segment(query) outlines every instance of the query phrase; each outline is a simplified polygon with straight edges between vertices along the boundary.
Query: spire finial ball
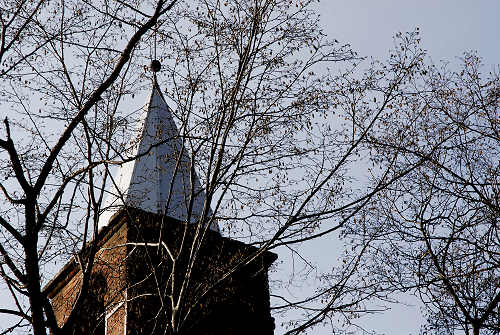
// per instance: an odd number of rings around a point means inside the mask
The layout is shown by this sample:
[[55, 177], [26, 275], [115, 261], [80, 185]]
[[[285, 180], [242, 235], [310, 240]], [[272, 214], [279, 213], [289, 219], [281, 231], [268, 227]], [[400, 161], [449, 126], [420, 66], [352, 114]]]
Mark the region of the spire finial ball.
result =
[[157, 60], [155, 59], [151, 61], [150, 68], [153, 72], [159, 72], [161, 68], [161, 63]]

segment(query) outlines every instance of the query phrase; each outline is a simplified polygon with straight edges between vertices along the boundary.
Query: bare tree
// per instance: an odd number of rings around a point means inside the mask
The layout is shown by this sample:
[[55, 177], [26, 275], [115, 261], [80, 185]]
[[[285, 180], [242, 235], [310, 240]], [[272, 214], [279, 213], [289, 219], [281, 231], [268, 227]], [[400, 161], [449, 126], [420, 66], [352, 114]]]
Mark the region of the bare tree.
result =
[[[63, 252], [62, 248], [54, 249], [61, 240], [56, 236], [71, 231], [60, 228], [68, 227], [76, 207], [75, 196], [81, 189], [82, 180], [89, 186], [89, 205], [80, 229], [86, 232], [96, 225], [99, 207], [97, 203], [92, 169], [97, 163], [89, 153], [92, 142], [88, 118], [92, 109], [98, 114], [98, 102], [112, 92], [122, 90], [125, 74], [137, 45], [142, 38], [176, 2], [157, 1], [148, 15], [136, 9], [131, 12], [131, 4], [104, 1], [100, 3], [63, 1], [55, 3], [46, 1], [6, 2], [1, 14], [2, 36], [0, 55], [3, 59], [2, 84], [2, 103], [10, 117], [4, 120], [5, 140], [1, 140], [3, 181], [1, 187], [4, 196], [0, 223], [2, 227], [2, 267], [1, 272], [4, 283], [10, 292], [14, 308], [2, 309], [3, 313], [19, 316], [19, 320], [8, 332], [17, 327], [30, 327], [34, 334], [45, 334], [47, 326], [55, 333], [63, 331], [55, 324], [48, 299], [41, 291], [44, 264]], [[86, 134], [83, 140], [76, 138], [77, 133]], [[120, 38], [124, 38], [122, 47], [117, 48]], [[69, 198], [65, 192], [73, 193]], [[114, 108], [109, 105], [103, 108]]]
[[[500, 141], [498, 125], [500, 108], [499, 99], [500, 80], [497, 73], [482, 74], [481, 60], [475, 53], [466, 53], [458, 70], [452, 71], [446, 63], [439, 67], [432, 65], [422, 65], [409, 82], [397, 93], [398, 97], [385, 117], [385, 122], [371, 134], [368, 143], [372, 151], [372, 161], [379, 166], [390, 169], [391, 174], [398, 175], [412, 167], [416, 167], [377, 195], [358, 219], [344, 232], [363, 245], [368, 237], [372, 241], [366, 265], [377, 279], [389, 289], [400, 291], [412, 290], [425, 305], [428, 323], [422, 329], [423, 333], [456, 334], [497, 334], [499, 330], [500, 277], [499, 258], [500, 247], [499, 232], [499, 155]], [[418, 52], [418, 37], [415, 33], [403, 39], [393, 56], [399, 60], [405, 49]]]
[[[121, 165], [138, 160], [169, 140], [180, 141], [180, 154], [172, 158], [175, 166], [187, 165], [191, 187], [195, 185], [195, 170], [199, 175], [200, 188], [193, 187], [184, 195], [187, 205], [186, 223], [195, 214], [193, 203], [202, 190], [205, 194], [200, 215], [180, 233], [181, 246], [171, 247], [163, 235], [131, 245], [151, 267], [147, 277], [156, 280], [157, 297], [162, 302], [157, 314], [165, 313], [168, 333], [182, 333], [202, 298], [237, 270], [271, 250], [285, 248], [300, 256], [300, 246], [314, 244], [318, 238], [334, 234], [368, 205], [373, 197], [427, 160], [421, 157], [396, 173], [392, 165], [379, 170], [380, 179], [375, 187], [358, 191], [352, 184], [356, 177], [351, 168], [366, 151], [366, 140], [379, 125], [421, 66], [422, 54], [406, 52], [385, 71], [370, 71], [361, 79], [354, 75], [358, 57], [348, 47], [322, 35], [312, 1], [269, 0], [237, 1], [199, 0], [150, 3], [105, 0], [98, 2], [49, 2], [31, 7], [23, 3], [11, 11], [17, 26], [4, 24], [4, 46], [1, 56], [14, 60], [4, 72], [1, 90], [4, 107], [9, 106], [9, 120], [5, 119], [5, 140], [0, 141], [3, 201], [1, 216], [2, 277], [16, 307], [0, 311], [20, 317], [13, 327], [33, 329], [34, 334], [46, 333], [47, 328], [56, 334], [72, 330], [75, 314], [70, 314], [64, 324], [58, 324], [46, 293], [40, 290], [51, 261], [64, 261], [73, 256], [82, 277], [73, 311], [101, 293], [89, 290], [99, 245], [98, 222], [104, 210], [104, 190], [118, 182], [110, 173], [111, 165]], [[322, 275], [322, 283], [310, 297], [296, 301], [276, 296], [275, 312], [299, 309], [304, 315], [290, 321], [289, 334], [299, 333], [326, 322], [337, 328], [336, 318], [346, 321], [367, 310], [364, 302], [370, 299], [387, 299], [376, 278], [365, 278], [361, 267], [369, 242], [331, 271]], [[158, 141], [145, 150], [131, 154], [131, 126], [138, 117], [129, 107], [149, 81], [143, 67], [154, 57], [164, 64], [157, 78], [179, 128], [172, 138]], [[252, 252], [230, 264], [194, 296], [187, 288], [193, 284], [193, 272], [209, 240], [208, 230], [217, 224], [225, 235], [255, 246]], [[165, 275], [156, 255], [169, 264]], [[115, 196], [122, 199], [124, 194], [118, 189]], [[331, 124], [343, 120], [343, 127]], [[126, 211], [132, 221], [135, 213]]]
[[[363, 78], [357, 78], [352, 67], [359, 60], [348, 48], [326, 38], [317, 27], [317, 18], [310, 8], [311, 2], [299, 2], [293, 7], [286, 1], [224, 2], [202, 1], [177, 7], [179, 12], [165, 21], [158, 30], [158, 58], [164, 59], [166, 93], [175, 105], [184, 143], [192, 158], [192, 164], [200, 173], [208, 201], [213, 206], [216, 218], [223, 232], [259, 247], [259, 252], [283, 247], [300, 256], [300, 246], [312, 244], [322, 236], [332, 235], [370, 202], [370, 198], [415, 167], [391, 175], [391, 167], [379, 171], [382, 178], [377, 186], [367, 190], [356, 190], [351, 187], [356, 175], [350, 170], [365, 150], [363, 144], [394, 102], [401, 87], [407, 84], [421, 65], [423, 54], [407, 52], [385, 72], [369, 71]], [[369, 299], [388, 299], [376, 280], [366, 277], [359, 265], [367, 248], [362, 247], [342, 265], [336, 264], [332, 272], [321, 275], [323, 281], [311, 296], [298, 300], [277, 296], [274, 311], [301, 310], [302, 317], [290, 321], [289, 333], [299, 333], [319, 324], [339, 325], [334, 319], [341, 318], [346, 324], [360, 313], [370, 312], [363, 302]], [[340, 119], [345, 120], [345, 129], [330, 124]], [[373, 102], [374, 91], [379, 101]]]

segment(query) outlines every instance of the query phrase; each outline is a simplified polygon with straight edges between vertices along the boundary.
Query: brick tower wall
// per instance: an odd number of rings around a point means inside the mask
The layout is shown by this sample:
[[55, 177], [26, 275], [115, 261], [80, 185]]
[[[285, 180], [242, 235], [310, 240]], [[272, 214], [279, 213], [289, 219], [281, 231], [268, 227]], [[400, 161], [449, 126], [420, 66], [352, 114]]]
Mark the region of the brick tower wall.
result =
[[[126, 284], [126, 264], [125, 259], [126, 255], [127, 227], [123, 225], [118, 225], [106, 234], [99, 245], [99, 249], [96, 254], [87, 296], [83, 303], [81, 308], [66, 327], [67, 334], [94, 334], [99, 335], [104, 334], [106, 311], [110, 311], [124, 299]], [[67, 323], [81, 289], [82, 274], [74, 258], [61, 271], [45, 289], [51, 300], [55, 316], [59, 326]]]
[[[89, 295], [69, 328], [73, 334], [121, 335], [126, 334], [165, 334], [165, 326], [172, 321], [172, 308], [168, 295], [172, 292], [177, 296], [184, 278], [186, 278], [192, 242], [196, 233], [195, 225], [186, 225], [171, 219], [133, 209], [120, 212], [112, 221], [108, 229], [100, 235], [101, 242], [91, 279], [91, 287]], [[245, 265], [240, 266], [241, 261], [254, 253], [256, 249], [243, 243], [222, 237], [218, 233], [207, 231], [194, 262], [189, 283], [185, 289], [176, 320], [179, 332], [186, 335], [237, 334], [273, 334], [274, 324], [270, 310], [267, 269], [277, 256], [271, 253], [264, 253]], [[71, 261], [47, 287], [59, 325], [66, 323], [80, 288], [81, 273]], [[181, 254], [175, 262], [175, 270], [172, 276], [173, 265], [164, 246], [158, 247], [159, 235], [172, 254]]]
[[[270, 307], [267, 270], [276, 257], [273, 253], [264, 253], [246, 266], [237, 266], [241, 261], [254, 253], [257, 249], [240, 242], [223, 237], [212, 231], [207, 231], [194, 262], [190, 281], [182, 300], [184, 304], [180, 308], [180, 328], [184, 334], [273, 334], [274, 322], [270, 315]], [[171, 305], [164, 303], [162, 311], [158, 314], [158, 306], [162, 303], [152, 290], [158, 289], [158, 285], [152, 281], [161, 279], [160, 291], [172, 292], [171, 269], [172, 265], [163, 247], [157, 247], [161, 217], [156, 217], [148, 214], [144, 216], [139, 215], [134, 223], [129, 225], [128, 237], [129, 241], [128, 274], [129, 286], [128, 295], [130, 300], [128, 311], [127, 329], [134, 333], [147, 333], [164, 334], [164, 325], [171, 320]], [[195, 226], [180, 224], [168, 218], [163, 224], [162, 236], [165, 236], [164, 241], [171, 253], [181, 255], [176, 262], [174, 294], [178, 294], [177, 290], [187, 273], [189, 256], [196, 231]], [[136, 248], [133, 243], [149, 243], [155, 247], [143, 248]], [[145, 271], [143, 259], [154, 265]], [[136, 299], [130, 297], [145, 297]]]

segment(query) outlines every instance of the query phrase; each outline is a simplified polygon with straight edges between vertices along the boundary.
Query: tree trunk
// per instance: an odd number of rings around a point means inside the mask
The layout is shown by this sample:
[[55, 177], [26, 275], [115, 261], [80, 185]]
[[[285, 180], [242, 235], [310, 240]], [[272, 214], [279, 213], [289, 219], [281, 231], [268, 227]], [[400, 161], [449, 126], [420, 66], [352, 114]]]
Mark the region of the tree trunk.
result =
[[33, 332], [34, 335], [45, 335], [46, 333], [45, 324], [43, 314], [43, 306], [40, 285], [40, 277], [38, 269], [38, 259], [36, 249], [36, 242], [28, 240], [25, 247], [26, 258], [25, 263], [27, 282], [27, 287], [29, 294], [29, 299], [31, 310], [31, 320]]
[[39, 269], [38, 255], [37, 248], [38, 238], [36, 226], [35, 211], [35, 203], [30, 201], [25, 207], [26, 227], [26, 236], [23, 243], [25, 254], [25, 261], [26, 281], [29, 298], [31, 313], [31, 320], [33, 332], [33, 335], [46, 335], [46, 330], [44, 318], [42, 293], [41, 292], [41, 281]]
[[479, 325], [475, 324], [472, 325], [473, 329], [473, 335], [479, 335], [479, 331], [480, 329]]

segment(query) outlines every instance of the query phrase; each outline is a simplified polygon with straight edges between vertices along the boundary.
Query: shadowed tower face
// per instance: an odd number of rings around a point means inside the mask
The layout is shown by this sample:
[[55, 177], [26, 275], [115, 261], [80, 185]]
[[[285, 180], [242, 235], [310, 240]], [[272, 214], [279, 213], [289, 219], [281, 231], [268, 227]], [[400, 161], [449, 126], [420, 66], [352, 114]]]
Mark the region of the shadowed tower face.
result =
[[[132, 159], [121, 165], [102, 206], [103, 211], [99, 220], [99, 230], [107, 225], [111, 216], [124, 205], [157, 214], [165, 215], [180, 221], [198, 222], [207, 205], [206, 215], [207, 219], [212, 213], [210, 204], [205, 204], [206, 196], [194, 169], [191, 169], [193, 163], [189, 154], [189, 149], [184, 145], [182, 137], [172, 117], [172, 113], [155, 81], [150, 92], [131, 140], [125, 156]], [[217, 225], [213, 224], [210, 229], [218, 231]], [[188, 209], [192, 198], [192, 210]], [[191, 174], [194, 181], [191, 184]]]
[[[43, 290], [51, 300], [57, 322], [65, 334], [95, 334], [99, 335], [152, 334], [217, 335], [224, 334], [273, 334], [274, 321], [270, 314], [268, 270], [277, 256], [269, 252], [259, 253], [257, 248], [222, 236], [215, 222], [209, 226], [199, 223], [204, 214], [206, 223], [213, 215], [192, 164], [189, 152], [183, 145], [182, 137], [155, 80], [125, 157], [136, 158], [122, 165], [103, 205], [103, 211], [99, 221], [99, 232], [95, 242], [97, 249], [89, 281], [89, 289], [82, 292], [83, 274], [75, 256]], [[85, 259], [91, 253], [88, 248], [82, 252], [80, 259]]]

